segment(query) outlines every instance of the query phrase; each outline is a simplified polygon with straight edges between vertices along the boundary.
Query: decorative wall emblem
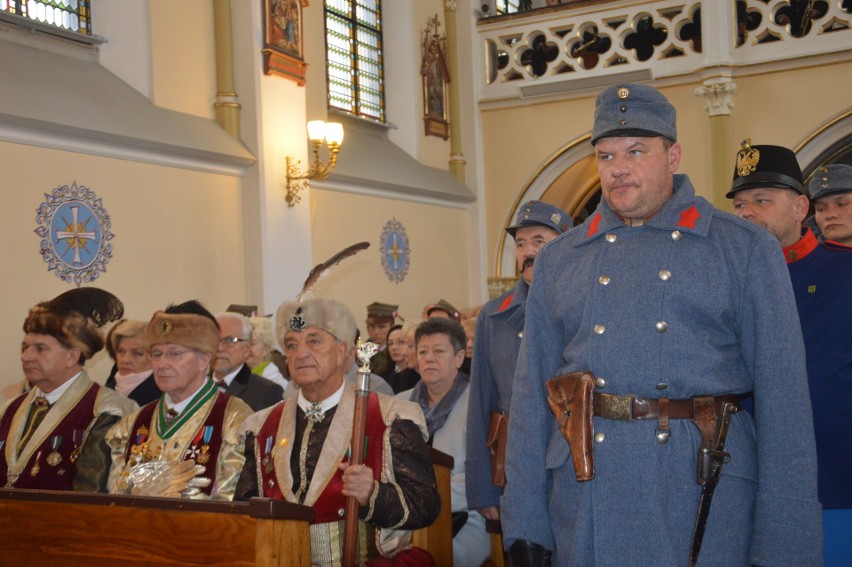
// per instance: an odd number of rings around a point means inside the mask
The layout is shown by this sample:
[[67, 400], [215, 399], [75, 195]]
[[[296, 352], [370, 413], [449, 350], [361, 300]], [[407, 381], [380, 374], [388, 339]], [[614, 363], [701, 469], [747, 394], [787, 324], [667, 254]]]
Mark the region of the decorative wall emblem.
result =
[[66, 282], [72, 282], [79, 287], [83, 283], [88, 283], [98, 278], [101, 273], [106, 271], [106, 265], [112, 257], [112, 246], [110, 242], [115, 235], [108, 230], [112, 227], [110, 218], [96, 194], [85, 186], [77, 186], [75, 181], [71, 186], [66, 185], [54, 189], [50, 195], [45, 194], [46, 200], [38, 207], [36, 220], [38, 225], [34, 232], [41, 237], [40, 252], [50, 271], [55, 271], [56, 276]]
[[380, 238], [381, 246], [380, 250], [382, 266], [387, 277], [392, 281], [397, 284], [403, 281], [407, 275], [410, 264], [410, 255], [409, 240], [404, 227], [398, 220], [392, 219], [385, 224]]

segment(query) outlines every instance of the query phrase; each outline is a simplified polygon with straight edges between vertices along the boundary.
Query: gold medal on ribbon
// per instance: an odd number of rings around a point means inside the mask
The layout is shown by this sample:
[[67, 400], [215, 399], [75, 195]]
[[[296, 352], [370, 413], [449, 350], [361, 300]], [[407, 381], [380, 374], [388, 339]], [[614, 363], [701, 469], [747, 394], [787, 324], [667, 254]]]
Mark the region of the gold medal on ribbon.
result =
[[209, 445], [205, 445], [207, 444], [201, 446], [200, 452], [196, 459], [197, 464], [205, 465], [209, 462], [210, 458], [209, 449]]
[[47, 456], [46, 461], [49, 466], [55, 467], [59, 465], [62, 460], [62, 456], [58, 449], [61, 447], [62, 441], [62, 436], [53, 436], [51, 439], [51, 444], [52, 452]]
[[39, 474], [40, 470], [40, 461], [42, 454], [40, 450], [36, 456], [34, 464], [30, 471], [30, 475], [35, 478]]

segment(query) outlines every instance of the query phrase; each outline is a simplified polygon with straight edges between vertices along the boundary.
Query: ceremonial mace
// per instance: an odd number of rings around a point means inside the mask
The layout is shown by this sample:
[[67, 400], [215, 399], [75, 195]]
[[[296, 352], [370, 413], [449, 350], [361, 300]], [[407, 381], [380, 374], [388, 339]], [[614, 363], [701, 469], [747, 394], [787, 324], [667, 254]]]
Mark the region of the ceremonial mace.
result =
[[[364, 342], [359, 339], [356, 347], [359, 366], [357, 374], [352, 435], [350, 449], [350, 465], [363, 465], [364, 457], [364, 447], [369, 389], [370, 373], [370, 360], [378, 350], [378, 345], [371, 342]], [[344, 524], [343, 567], [355, 567], [358, 535], [359, 503], [355, 497], [350, 496], [346, 498]]]

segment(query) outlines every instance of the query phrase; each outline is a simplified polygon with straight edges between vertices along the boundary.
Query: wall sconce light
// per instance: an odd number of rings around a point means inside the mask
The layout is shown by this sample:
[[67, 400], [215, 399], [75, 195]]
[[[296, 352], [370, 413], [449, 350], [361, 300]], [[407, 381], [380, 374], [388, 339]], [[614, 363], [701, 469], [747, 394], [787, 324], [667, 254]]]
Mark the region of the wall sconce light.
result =
[[[339, 123], [327, 123], [320, 120], [307, 122], [308, 136], [311, 142], [313, 150], [313, 161], [307, 172], [301, 173], [298, 167], [300, 161], [286, 155], [286, 168], [287, 190], [286, 201], [290, 209], [300, 202], [299, 192], [309, 186], [310, 180], [322, 180], [326, 178], [336, 165], [337, 158], [344, 135], [343, 126]], [[320, 158], [319, 152], [324, 141], [327, 145], [328, 155], [328, 162], [324, 163]]]

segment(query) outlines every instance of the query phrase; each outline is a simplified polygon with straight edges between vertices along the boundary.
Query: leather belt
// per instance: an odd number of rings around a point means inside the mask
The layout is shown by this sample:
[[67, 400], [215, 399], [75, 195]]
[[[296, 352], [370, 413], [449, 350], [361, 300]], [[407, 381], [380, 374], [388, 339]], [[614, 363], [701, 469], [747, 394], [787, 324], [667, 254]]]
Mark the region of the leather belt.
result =
[[[593, 396], [593, 414], [607, 419], [622, 420], [679, 419], [693, 419], [695, 414], [693, 398], [682, 399], [652, 398], [639, 397], [632, 395], [624, 396], [595, 392]], [[721, 415], [723, 404], [728, 403], [734, 404], [738, 410], [741, 409], [740, 396], [734, 394], [713, 397], [713, 403], [716, 416]]]

